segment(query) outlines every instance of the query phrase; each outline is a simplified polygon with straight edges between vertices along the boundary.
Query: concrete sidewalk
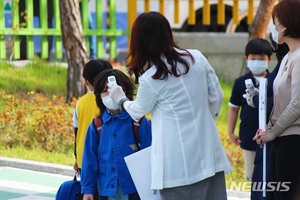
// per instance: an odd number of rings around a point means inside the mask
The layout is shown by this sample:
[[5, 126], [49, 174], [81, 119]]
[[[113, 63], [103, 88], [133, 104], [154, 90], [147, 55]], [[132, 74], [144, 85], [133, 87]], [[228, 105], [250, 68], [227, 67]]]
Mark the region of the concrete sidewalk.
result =
[[[0, 157], [0, 200], [54, 200], [57, 191], [60, 185], [64, 182], [68, 180], [72, 180], [75, 173], [71, 166], [67, 166], [63, 165], [32, 161], [4, 157]], [[234, 191], [227, 191], [228, 196], [228, 200], [250, 200], [250, 192]]]

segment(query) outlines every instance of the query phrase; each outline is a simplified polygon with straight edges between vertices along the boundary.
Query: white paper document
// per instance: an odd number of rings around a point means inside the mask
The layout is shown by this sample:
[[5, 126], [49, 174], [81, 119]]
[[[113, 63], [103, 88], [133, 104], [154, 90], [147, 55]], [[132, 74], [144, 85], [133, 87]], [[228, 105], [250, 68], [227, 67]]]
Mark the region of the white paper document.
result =
[[153, 194], [152, 190], [150, 189], [151, 187], [151, 147], [149, 147], [144, 149], [130, 155], [124, 158], [130, 173], [138, 192], [141, 199], [142, 200], [161, 200], [160, 195], [158, 190], [156, 194]]

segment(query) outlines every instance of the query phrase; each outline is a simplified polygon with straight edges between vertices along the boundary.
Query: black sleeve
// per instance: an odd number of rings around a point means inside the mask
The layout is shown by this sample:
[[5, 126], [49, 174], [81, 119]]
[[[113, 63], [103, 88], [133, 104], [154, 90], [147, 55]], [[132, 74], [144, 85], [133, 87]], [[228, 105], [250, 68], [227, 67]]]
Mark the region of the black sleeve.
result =
[[273, 108], [273, 96], [269, 97], [267, 99], [267, 115], [269, 118], [269, 114], [270, 115]]
[[[271, 96], [267, 98], [267, 121], [268, 123], [269, 116], [271, 113], [273, 106], [273, 96]], [[253, 99], [252, 100], [254, 105], [258, 110], [259, 106], [259, 96], [253, 96]]]
[[260, 96], [256, 95], [254, 96], [253, 96], [252, 100], [255, 107], [256, 108], [260, 107], [259, 106], [259, 97]]
[[79, 129], [75, 127], [74, 130], [75, 137], [74, 142], [74, 153], [75, 159], [77, 157], [76, 152], [76, 139], [78, 130]]
[[[280, 62], [278, 62], [275, 68], [267, 77], [268, 81], [267, 92], [267, 124], [269, 120], [269, 114], [270, 116], [273, 106], [273, 83], [276, 77], [280, 67]], [[253, 100], [253, 104], [258, 108], [259, 106], [259, 98], [258, 96], [254, 96], [252, 100]]]

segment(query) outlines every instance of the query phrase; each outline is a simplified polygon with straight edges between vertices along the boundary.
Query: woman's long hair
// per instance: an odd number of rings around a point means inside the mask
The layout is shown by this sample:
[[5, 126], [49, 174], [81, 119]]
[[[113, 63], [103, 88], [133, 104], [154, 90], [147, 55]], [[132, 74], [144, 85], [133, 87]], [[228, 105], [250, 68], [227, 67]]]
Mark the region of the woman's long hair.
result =
[[276, 43], [273, 39], [272, 37], [272, 33], [270, 33], [269, 36], [269, 38], [271, 42], [272, 47], [272, 51], [276, 54], [277, 61], [280, 62], [281, 62], [281, 61], [285, 55], [289, 52], [289, 48], [287, 44], [286, 43], [280, 44]]
[[[178, 77], [189, 72], [189, 62], [182, 56], [187, 56], [191, 58], [192, 62], [194, 62], [194, 57], [187, 51], [178, 47], [173, 40], [173, 37], [170, 25], [167, 19], [161, 14], [157, 12], [148, 12], [140, 15], [136, 20], [133, 25], [131, 33], [130, 45], [128, 57], [130, 60], [127, 66], [128, 71], [131, 76], [134, 74], [136, 84], [138, 81], [138, 77], [140, 76], [147, 70], [154, 65], [157, 69], [156, 73], [151, 77], [154, 79], [167, 79], [169, 74]], [[177, 69], [177, 64], [178, 62], [183, 64], [185, 66], [185, 70], [186, 71], [182, 72]], [[168, 69], [167, 64], [172, 67]], [[185, 52], [180, 52], [177, 50], [182, 50]], [[163, 59], [165, 56], [166, 62]]]

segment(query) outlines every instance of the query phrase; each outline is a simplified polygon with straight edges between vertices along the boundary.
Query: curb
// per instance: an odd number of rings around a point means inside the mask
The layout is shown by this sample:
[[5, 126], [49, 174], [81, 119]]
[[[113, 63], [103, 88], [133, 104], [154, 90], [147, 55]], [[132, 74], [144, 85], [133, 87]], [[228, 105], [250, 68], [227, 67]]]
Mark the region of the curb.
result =
[[44, 162], [30, 161], [28, 160], [11, 158], [3, 157], [0, 156], [0, 166], [3, 166], [17, 168], [23, 169], [36, 171], [50, 173], [63, 175], [70, 176], [74, 176], [75, 172], [71, 166], [68, 166], [57, 164], [48, 163]]
[[[14, 60], [12, 61], [3, 61], [7, 63], [8, 63], [17, 67], [23, 67], [32, 63], [34, 61], [30, 60]], [[64, 67], [68, 68], [66, 67], [68, 67], [68, 63], [66, 62], [53, 62], [55, 61], [47, 63], [50, 65], [58, 65]]]
[[229, 196], [243, 198], [248, 198], [250, 200], [250, 190], [249, 192], [245, 191], [243, 191], [231, 190], [227, 189], [227, 195]]

